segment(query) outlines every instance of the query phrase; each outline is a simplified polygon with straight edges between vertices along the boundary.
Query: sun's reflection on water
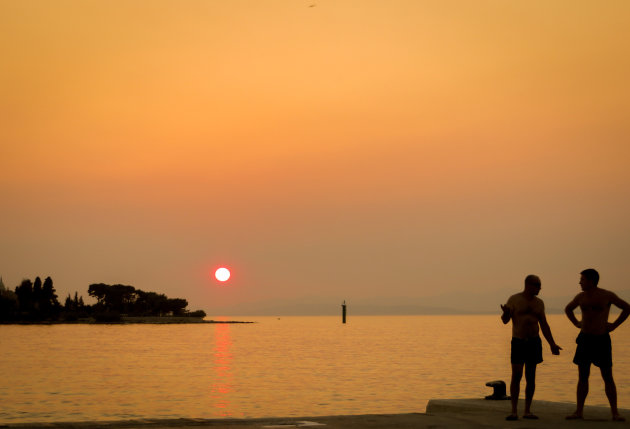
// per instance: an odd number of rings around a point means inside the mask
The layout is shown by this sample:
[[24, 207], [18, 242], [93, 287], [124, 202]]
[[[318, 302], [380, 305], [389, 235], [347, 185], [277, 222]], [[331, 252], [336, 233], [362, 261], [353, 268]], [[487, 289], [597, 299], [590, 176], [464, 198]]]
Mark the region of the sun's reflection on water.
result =
[[230, 332], [230, 325], [227, 323], [219, 323], [215, 325], [215, 342], [213, 351], [214, 365], [213, 382], [211, 386], [211, 398], [217, 415], [224, 417], [233, 416], [230, 407], [230, 394], [233, 388], [232, 383], [232, 373], [231, 362], [233, 357], [231, 351], [232, 342]]

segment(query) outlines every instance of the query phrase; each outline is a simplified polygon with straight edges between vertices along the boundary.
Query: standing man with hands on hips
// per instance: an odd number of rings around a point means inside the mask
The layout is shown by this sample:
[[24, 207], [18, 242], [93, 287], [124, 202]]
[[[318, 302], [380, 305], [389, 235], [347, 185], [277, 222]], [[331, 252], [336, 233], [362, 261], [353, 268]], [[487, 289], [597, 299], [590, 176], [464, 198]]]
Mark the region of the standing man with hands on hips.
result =
[[[577, 347], [573, 362], [578, 365], [579, 375], [577, 387], [577, 407], [575, 412], [566, 419], [582, 419], [585, 400], [589, 389], [589, 379], [591, 363], [599, 367], [605, 386], [605, 392], [611, 407], [613, 421], [626, 421], [618, 412], [617, 405], [617, 393], [612, 371], [612, 347], [609, 333], [613, 331], [627, 319], [630, 314], [630, 304], [620, 298], [612, 292], [598, 287], [599, 273], [593, 268], [581, 272], [579, 283], [583, 292], [579, 293], [565, 308], [565, 312], [569, 320], [581, 331], [576, 339]], [[613, 323], [607, 322], [611, 305], [617, 306], [622, 312]], [[573, 311], [579, 306], [582, 313], [582, 320], [578, 321]]]

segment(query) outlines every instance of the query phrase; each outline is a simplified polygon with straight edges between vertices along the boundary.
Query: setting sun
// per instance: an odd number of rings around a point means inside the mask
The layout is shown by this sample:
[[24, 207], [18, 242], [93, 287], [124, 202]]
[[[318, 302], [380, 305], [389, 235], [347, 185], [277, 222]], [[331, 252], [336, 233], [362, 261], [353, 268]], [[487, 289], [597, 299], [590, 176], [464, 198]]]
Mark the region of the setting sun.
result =
[[227, 281], [230, 277], [231, 275], [230, 271], [226, 268], [224, 267], [220, 267], [222, 268], [217, 269], [215, 273], [215, 277], [218, 281], [223, 282]]

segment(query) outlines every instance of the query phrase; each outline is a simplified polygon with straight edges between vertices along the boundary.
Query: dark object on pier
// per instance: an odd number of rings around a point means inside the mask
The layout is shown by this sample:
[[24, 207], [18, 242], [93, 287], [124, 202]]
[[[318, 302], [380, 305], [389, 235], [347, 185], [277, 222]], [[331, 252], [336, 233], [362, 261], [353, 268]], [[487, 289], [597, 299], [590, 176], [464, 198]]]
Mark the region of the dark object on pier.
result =
[[346, 304], [344, 299], [342, 306], [342, 323], [345, 324], [346, 322]]
[[485, 397], [485, 399], [490, 400], [508, 400], [511, 398], [506, 395], [506, 386], [505, 382], [501, 380], [494, 381], [488, 382], [487, 381], [486, 386], [492, 387], [494, 389], [493, 394]]

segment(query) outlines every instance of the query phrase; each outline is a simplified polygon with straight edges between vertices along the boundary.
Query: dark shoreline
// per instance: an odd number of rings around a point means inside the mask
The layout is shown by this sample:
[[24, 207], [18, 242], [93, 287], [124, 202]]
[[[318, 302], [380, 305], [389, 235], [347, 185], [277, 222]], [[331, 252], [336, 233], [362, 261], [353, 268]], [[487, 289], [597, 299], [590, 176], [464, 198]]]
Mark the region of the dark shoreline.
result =
[[122, 320], [118, 321], [99, 322], [92, 318], [73, 321], [6, 321], [0, 322], [0, 325], [74, 325], [78, 324], [111, 325], [144, 324], [231, 324], [251, 324], [256, 322], [248, 321], [227, 321], [205, 320], [199, 318], [189, 317], [167, 317], [122, 317]]

